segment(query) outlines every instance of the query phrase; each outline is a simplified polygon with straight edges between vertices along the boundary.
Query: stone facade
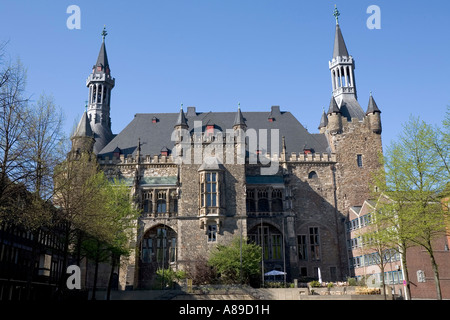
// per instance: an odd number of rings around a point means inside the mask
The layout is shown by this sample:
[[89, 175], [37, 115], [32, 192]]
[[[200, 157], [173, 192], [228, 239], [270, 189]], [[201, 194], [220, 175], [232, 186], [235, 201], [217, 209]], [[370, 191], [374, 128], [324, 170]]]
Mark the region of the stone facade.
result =
[[[324, 281], [345, 280], [349, 273], [345, 223], [351, 207], [361, 205], [369, 196], [371, 174], [378, 169], [378, 155], [382, 153], [380, 112], [371, 95], [367, 112], [362, 110], [356, 98], [356, 86], [353, 73], [355, 60], [348, 54], [339, 25], [337, 23], [334, 55], [330, 65], [333, 93], [328, 113], [323, 112], [318, 134], [310, 134], [293, 115], [275, 106], [268, 112], [216, 112], [202, 113], [189, 106], [186, 116], [182, 108], [179, 113], [137, 114], [132, 122], [98, 152], [94, 149], [101, 167], [109, 178], [119, 178], [127, 183], [142, 214], [137, 225], [136, 238], [131, 245], [136, 253], [123, 263], [119, 275], [120, 288], [144, 288], [152, 286], [156, 270], [162, 266], [183, 269], [190, 263], [200, 258], [206, 258], [217, 245], [230, 243], [234, 237], [240, 237], [261, 245], [264, 261], [262, 272], [273, 270], [287, 271], [287, 280], [317, 278], [319, 273]], [[99, 75], [95, 86], [108, 88], [107, 103], [102, 104], [109, 116], [111, 81], [103, 83]], [[89, 116], [94, 137], [105, 137], [97, 126]], [[270, 132], [271, 145], [263, 144], [265, 132]], [[99, 59], [106, 56], [106, 49], [103, 41]], [[85, 137], [81, 134], [73, 139], [74, 146]], [[244, 147], [245, 157], [238, 158], [240, 149]], [[258, 143], [253, 145], [252, 135], [258, 135]], [[263, 172], [270, 167], [276, 169], [268, 174]], [[247, 137], [246, 144], [239, 134]], [[92, 72], [103, 72], [101, 67]]]

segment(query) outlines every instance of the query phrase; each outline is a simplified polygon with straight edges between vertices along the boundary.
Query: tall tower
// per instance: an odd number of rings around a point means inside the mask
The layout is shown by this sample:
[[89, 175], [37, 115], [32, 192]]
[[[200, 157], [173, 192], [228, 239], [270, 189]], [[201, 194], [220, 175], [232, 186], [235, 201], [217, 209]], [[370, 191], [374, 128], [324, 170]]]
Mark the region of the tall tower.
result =
[[336, 27], [334, 45], [332, 60], [328, 62], [331, 75], [333, 95], [340, 109], [342, 115], [350, 121], [353, 118], [360, 120], [364, 119], [365, 114], [358, 102], [354, 69], [355, 69], [355, 62], [352, 56], [348, 52], [341, 30], [339, 23], [340, 12], [335, 7], [334, 14], [336, 21]]
[[111, 77], [110, 69], [105, 44], [105, 38], [107, 34], [105, 27], [102, 33], [102, 43], [96, 64], [93, 66], [92, 71], [87, 80], [86, 85], [89, 89], [88, 109], [87, 113], [94, 136], [95, 140], [94, 148], [93, 152], [97, 154], [112, 140], [113, 136], [111, 129], [110, 106], [111, 91], [115, 84], [115, 79]]
[[348, 52], [339, 24], [339, 11], [335, 8], [334, 13], [336, 24], [333, 54], [332, 59], [329, 63], [333, 90], [329, 108], [326, 115], [322, 114], [322, 118], [319, 127], [320, 132], [325, 134], [330, 145], [331, 152], [336, 153], [336, 163], [331, 169], [331, 175], [334, 191], [337, 227], [336, 231], [340, 253], [339, 258], [341, 262], [340, 271], [345, 273], [348, 264], [346, 247], [345, 228], [344, 222], [351, 207], [360, 206], [371, 196], [371, 184], [374, 174], [380, 169], [379, 156], [382, 152], [381, 127], [381, 112], [372, 96], [370, 96], [367, 111], [363, 111], [357, 99], [357, 94], [355, 78], [355, 62], [353, 58]]

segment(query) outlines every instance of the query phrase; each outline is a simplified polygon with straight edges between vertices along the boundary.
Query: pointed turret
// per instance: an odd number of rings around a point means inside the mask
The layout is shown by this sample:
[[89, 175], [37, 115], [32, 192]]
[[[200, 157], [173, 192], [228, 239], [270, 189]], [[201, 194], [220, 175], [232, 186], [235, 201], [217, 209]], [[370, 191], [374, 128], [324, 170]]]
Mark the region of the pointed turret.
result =
[[323, 109], [323, 112], [321, 118], [320, 123], [318, 128], [320, 133], [324, 133], [328, 124], [328, 120], [327, 115]]
[[89, 153], [93, 151], [93, 146], [95, 142], [94, 135], [92, 130], [88, 119], [87, 112], [84, 112], [80, 121], [74, 133], [71, 138], [72, 146], [71, 153], [77, 155], [84, 152], [88, 152]]
[[97, 154], [112, 140], [113, 136], [111, 129], [110, 106], [111, 91], [115, 85], [115, 79], [111, 77], [105, 42], [105, 38], [107, 34], [105, 27], [102, 33], [102, 42], [99, 54], [96, 63], [93, 67], [93, 69], [86, 82], [86, 85], [89, 89], [89, 100], [88, 115], [92, 130], [96, 141], [94, 147], [94, 152]]
[[186, 116], [185, 116], [182, 105], [181, 106], [180, 110], [175, 126], [173, 127], [178, 128], [188, 128]]
[[333, 96], [330, 101], [329, 109], [327, 114], [329, 115], [341, 113], [336, 101], [335, 97]]
[[381, 113], [381, 112], [376, 103], [372, 95], [372, 93], [370, 93], [368, 108], [366, 112], [366, 115], [373, 113]]
[[245, 129], [246, 125], [245, 121], [240, 108], [240, 104], [238, 107], [238, 111], [237, 111], [233, 125], [233, 129], [237, 129], [242, 128], [240, 129]]
[[381, 112], [376, 103], [371, 92], [370, 96], [368, 106], [366, 113], [366, 117], [367, 116], [369, 120], [369, 124], [372, 131], [377, 134], [381, 134], [382, 130], [381, 119], [381, 115], [380, 117]]
[[329, 109], [327, 115], [328, 113], [328, 122], [327, 127], [330, 133], [333, 134], [337, 134], [342, 132], [342, 125], [341, 112], [337, 104], [335, 97], [333, 96], [331, 99]]
[[71, 137], [92, 137], [94, 136], [88, 118], [86, 110], [83, 114], [81, 119], [73, 136]]

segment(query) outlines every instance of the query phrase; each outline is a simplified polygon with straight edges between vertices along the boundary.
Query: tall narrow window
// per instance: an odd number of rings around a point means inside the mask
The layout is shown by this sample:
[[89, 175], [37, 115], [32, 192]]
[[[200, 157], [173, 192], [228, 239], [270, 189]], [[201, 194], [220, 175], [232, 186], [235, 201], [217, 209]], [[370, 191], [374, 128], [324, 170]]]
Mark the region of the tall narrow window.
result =
[[268, 195], [267, 190], [258, 190], [258, 211], [261, 212], [269, 212], [270, 210], [269, 206]]
[[255, 212], [256, 210], [256, 208], [254, 196], [254, 190], [247, 190], [246, 195], [247, 195], [246, 200], [247, 213], [248, 212]]
[[271, 235], [272, 243], [272, 259], [277, 260], [283, 259], [282, 258], [282, 236], [278, 234], [273, 234]]
[[162, 192], [158, 192], [157, 207], [157, 212], [160, 213], [166, 213], [167, 206], [166, 205], [166, 192], [164, 191], [160, 191]]
[[283, 211], [282, 190], [280, 189], [274, 189], [272, 192], [272, 212], [281, 212]]
[[208, 242], [216, 242], [217, 240], [217, 225], [215, 224], [211, 224], [209, 225], [208, 226]]
[[319, 261], [320, 259], [320, 244], [318, 227], [313, 227], [309, 228], [310, 247], [311, 255], [311, 259], [314, 261]]
[[157, 237], [156, 241], [157, 243], [156, 254], [157, 260], [158, 262], [162, 262], [164, 263], [167, 259], [167, 257], [165, 257], [165, 251], [167, 248], [167, 230], [164, 228], [158, 228], [157, 231]]
[[170, 253], [169, 251], [170, 262], [172, 263], [176, 261], [176, 239], [175, 237], [171, 239], [170, 244]]
[[143, 239], [142, 248], [142, 261], [145, 263], [150, 263], [153, 255], [153, 239], [149, 238], [145, 238]]
[[357, 157], [357, 163], [358, 167], [361, 167], [359, 168], [363, 167], [363, 162], [362, 155], [358, 154]]
[[299, 260], [307, 260], [307, 236], [305, 235], [300, 235], [297, 237], [298, 247], [298, 252]]
[[[206, 173], [206, 176], [205, 189], [201, 191], [206, 193], [205, 194], [205, 198], [206, 207], [214, 207], [218, 206], [217, 195], [217, 173]], [[204, 204], [202, 200], [202, 202], [202, 207]]]
[[152, 200], [151, 202], [152, 197], [152, 193], [150, 192], [144, 192], [143, 195], [143, 199], [142, 208], [144, 213], [148, 213], [152, 212]]
[[269, 228], [266, 226], [262, 226], [264, 227], [258, 227], [258, 236], [259, 244], [262, 248], [263, 252], [263, 258], [264, 260], [268, 260], [270, 258], [269, 241]]

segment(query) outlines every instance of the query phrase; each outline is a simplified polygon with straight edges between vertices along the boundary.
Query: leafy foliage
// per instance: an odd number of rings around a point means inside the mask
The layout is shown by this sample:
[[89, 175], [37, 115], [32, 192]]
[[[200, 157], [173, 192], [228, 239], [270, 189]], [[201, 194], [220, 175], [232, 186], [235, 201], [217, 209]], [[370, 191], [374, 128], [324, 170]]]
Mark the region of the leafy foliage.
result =
[[[241, 282], [249, 284], [251, 276], [255, 276], [260, 274], [261, 262], [262, 256], [261, 251], [261, 247], [253, 243], [249, 243], [244, 239], [236, 237], [229, 246], [222, 245], [218, 245], [215, 251], [213, 251], [208, 261], [210, 266], [214, 267], [219, 274], [223, 282], [228, 283], [237, 283]], [[241, 251], [242, 253], [242, 265], [241, 262]]]

